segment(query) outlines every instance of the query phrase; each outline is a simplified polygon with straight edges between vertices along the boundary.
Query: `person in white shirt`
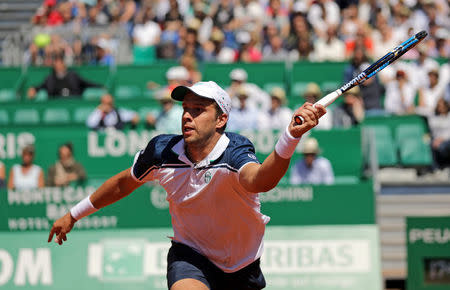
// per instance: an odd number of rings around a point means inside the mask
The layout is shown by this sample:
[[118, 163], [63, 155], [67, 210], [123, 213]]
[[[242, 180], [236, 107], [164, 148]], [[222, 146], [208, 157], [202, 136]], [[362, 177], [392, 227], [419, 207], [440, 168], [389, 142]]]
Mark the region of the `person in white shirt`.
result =
[[248, 98], [248, 94], [245, 87], [241, 86], [239, 90], [236, 97], [239, 101], [239, 107], [233, 110], [230, 114], [228, 125], [228, 129], [233, 132], [237, 132], [245, 130], [254, 130], [258, 129], [258, 117], [260, 113], [259, 111], [247, 105]]
[[288, 123], [292, 116], [292, 110], [285, 106], [287, 101], [285, 92], [283, 88], [279, 87], [274, 87], [271, 91], [270, 95], [272, 100], [271, 107], [268, 111], [264, 111], [259, 113], [258, 128], [263, 130], [268, 129], [279, 130], [284, 129], [286, 123]]
[[229, 75], [231, 82], [230, 86], [227, 88], [227, 92], [232, 99], [233, 108], [239, 108], [239, 102], [238, 98], [234, 98], [238, 95], [237, 94], [241, 87], [244, 87], [246, 92], [248, 96], [247, 105], [250, 108], [258, 110], [268, 110], [270, 107], [270, 96], [263, 90], [257, 85], [252, 83], [247, 82], [248, 76], [247, 72], [241, 68], [236, 68], [231, 71]]
[[14, 189], [18, 190], [25, 189], [33, 189], [42, 188], [45, 186], [44, 173], [41, 167], [37, 165], [33, 164], [35, 152], [34, 145], [26, 145], [22, 150], [22, 163], [14, 165], [10, 171], [8, 183], [8, 189]]
[[401, 70], [397, 70], [395, 79], [389, 82], [386, 86], [386, 93], [384, 105], [386, 112], [392, 113], [397, 115], [410, 114], [414, 113], [414, 103], [416, 92], [414, 85], [409, 81], [405, 71]]
[[[67, 240], [67, 235], [78, 220], [104, 207], [120, 200], [148, 181], [157, 180], [166, 191], [174, 234], [168, 255], [167, 276], [169, 290], [246, 289], [263, 289], [266, 284], [260, 266], [265, 228], [270, 218], [261, 213], [259, 193], [273, 189], [285, 173], [300, 138], [318, 123], [318, 119], [327, 112], [323, 106], [306, 103], [297, 109], [275, 147], [274, 151], [261, 163], [256, 159], [254, 145], [240, 134], [224, 132], [232, 106], [230, 96], [213, 81], [196, 83], [190, 87], [179, 86], [172, 91], [171, 98], [183, 102], [182, 135], [158, 135], [150, 141], [145, 149], [137, 152], [132, 166], [109, 179], [92, 194], [73, 207], [69, 212], [54, 223], [49, 233], [48, 242], [56, 235], [55, 242], [61, 245]], [[302, 125], [295, 125], [294, 116], [300, 116], [306, 120]]]
[[320, 150], [317, 140], [311, 137], [304, 141], [302, 152], [304, 157], [300, 160], [296, 162], [291, 171], [290, 180], [291, 185], [305, 184], [334, 184], [334, 173], [331, 164], [329, 160], [323, 157], [319, 156]]
[[89, 115], [86, 121], [86, 125], [91, 129], [96, 130], [101, 130], [112, 127], [118, 129], [123, 129], [127, 123], [131, 123], [135, 127], [139, 121], [139, 117], [137, 113], [133, 111], [125, 109], [116, 108], [114, 104], [114, 99], [111, 94], [106, 94], [101, 97], [101, 102], [99, 106]]
[[425, 88], [419, 89], [419, 104], [416, 110], [418, 114], [427, 116], [431, 115], [436, 107], [437, 103], [440, 98], [444, 98], [445, 94], [446, 84], [439, 82], [439, 71], [436, 69], [428, 72], [429, 85]]
[[326, 36], [317, 39], [314, 45], [314, 60], [322, 62], [325, 61], [331, 61], [336, 62], [345, 60], [345, 43], [337, 37], [337, 30], [335, 26], [331, 25], [327, 28]]
[[141, 46], [153, 46], [158, 45], [160, 41], [161, 29], [159, 24], [153, 21], [154, 16], [151, 7], [146, 6], [142, 12], [140, 12], [136, 18], [136, 22], [138, 22], [134, 27], [132, 34], [134, 44]]

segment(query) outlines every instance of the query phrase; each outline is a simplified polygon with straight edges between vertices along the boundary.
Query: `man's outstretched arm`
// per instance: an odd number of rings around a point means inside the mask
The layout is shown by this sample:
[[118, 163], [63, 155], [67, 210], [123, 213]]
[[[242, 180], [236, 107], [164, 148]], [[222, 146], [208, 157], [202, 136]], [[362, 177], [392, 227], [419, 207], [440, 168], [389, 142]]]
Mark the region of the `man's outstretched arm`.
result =
[[[121, 172], [110, 178], [105, 182], [89, 197], [73, 208], [78, 207], [82, 203], [88, 203], [88, 206], [92, 206], [94, 211], [107, 206], [123, 198], [128, 195], [143, 184], [143, 183], [138, 182], [132, 177], [130, 168]], [[61, 245], [63, 242], [67, 240], [66, 236], [71, 230], [77, 220], [69, 211], [66, 215], [55, 221], [49, 233], [48, 242], [52, 240], [54, 235], [56, 235], [55, 241]]]
[[244, 166], [240, 172], [239, 177], [240, 182], [244, 188], [251, 192], [265, 192], [274, 188], [287, 171], [292, 154], [302, 135], [317, 125], [320, 117], [326, 113], [326, 109], [321, 105], [314, 107], [311, 103], [306, 103], [294, 112], [294, 116], [299, 115], [305, 120], [302, 125], [298, 125], [292, 120], [287, 129], [282, 135], [276, 146], [274, 151], [266, 158], [262, 164], [250, 163]]

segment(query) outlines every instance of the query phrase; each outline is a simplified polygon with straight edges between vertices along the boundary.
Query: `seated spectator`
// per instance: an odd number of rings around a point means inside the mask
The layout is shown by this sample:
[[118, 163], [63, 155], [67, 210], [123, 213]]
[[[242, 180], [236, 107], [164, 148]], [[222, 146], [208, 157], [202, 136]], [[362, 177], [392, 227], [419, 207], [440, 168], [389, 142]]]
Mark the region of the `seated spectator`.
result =
[[345, 60], [345, 46], [344, 42], [337, 37], [337, 30], [335, 26], [330, 25], [327, 29], [326, 37], [322, 38], [318, 38], [315, 43], [314, 56], [314, 60], [322, 62], [323, 61], [332, 61], [336, 62]]
[[363, 121], [365, 114], [363, 100], [362, 100], [359, 87], [355, 87], [344, 93], [344, 102], [339, 106], [334, 109], [333, 116], [333, 127], [338, 128], [349, 128], [355, 126], [359, 124]]
[[32, 17], [31, 22], [33, 25], [52, 26], [56, 26], [64, 24], [64, 19], [60, 12], [57, 8], [57, 0], [45, 0], [42, 6], [39, 7], [35, 15]]
[[283, 88], [279, 87], [276, 87], [272, 89], [270, 94], [271, 98], [271, 107], [268, 111], [264, 111], [259, 114], [259, 129], [263, 129], [284, 130], [291, 120], [293, 114], [292, 110], [285, 106], [287, 100], [285, 92]]
[[259, 50], [258, 39], [258, 34], [254, 32], [251, 33], [246, 31], [240, 31], [236, 36], [239, 47], [238, 57], [238, 61], [241, 62], [252, 63], [261, 62], [263, 58], [262, 52]]
[[292, 185], [305, 184], [334, 184], [334, 173], [330, 161], [324, 157], [318, 156], [320, 153], [320, 149], [317, 140], [314, 138], [308, 137], [305, 141], [302, 148], [303, 158], [297, 161], [292, 168], [290, 178], [290, 182]]
[[59, 98], [80, 97], [85, 89], [89, 87], [100, 87], [100, 85], [85, 80], [79, 76], [76, 72], [68, 70], [61, 55], [56, 57], [53, 64], [53, 69], [50, 75], [45, 79], [43, 83], [35, 87], [30, 87], [28, 90], [28, 96], [31, 100], [35, 97], [37, 92], [42, 89], [46, 90], [50, 98]]
[[439, 71], [435, 69], [428, 72], [429, 85], [427, 87], [419, 89], [419, 103], [418, 107], [416, 111], [419, 114], [427, 116], [432, 114], [436, 107], [438, 99], [444, 98], [445, 91], [447, 84], [439, 83]]
[[227, 128], [231, 131], [254, 130], [258, 129], [258, 111], [252, 107], [248, 107], [247, 104], [248, 94], [245, 87], [241, 87], [238, 91], [237, 96], [238, 101], [239, 99], [239, 107], [232, 110], [229, 117]]
[[325, 36], [328, 25], [335, 25], [333, 26], [339, 25], [340, 21], [340, 10], [338, 5], [334, 1], [330, 0], [322, 0], [318, 1], [314, 1], [308, 12], [307, 19], [312, 26], [316, 35], [321, 36]]
[[0, 160], [0, 189], [5, 187], [6, 184], [5, 183], [6, 173], [5, 166]]
[[181, 65], [186, 69], [188, 73], [188, 77], [187, 82], [192, 85], [193, 84], [198, 82], [202, 80], [202, 76], [201, 72], [197, 69], [197, 62], [195, 58], [191, 56], [187, 55], [183, 56], [180, 61]]
[[[308, 83], [306, 89], [304, 93], [304, 100], [313, 104], [315, 103], [322, 98], [322, 93], [319, 86], [316, 83], [312, 82]], [[332, 128], [333, 124], [333, 110], [327, 110], [326, 114], [320, 118], [319, 123], [315, 128], [317, 130], [328, 130]]]
[[270, 96], [263, 90], [255, 84], [247, 82], [248, 76], [247, 72], [241, 68], [236, 68], [231, 71], [229, 75], [231, 81], [231, 85], [227, 89], [228, 93], [232, 99], [233, 107], [240, 108], [240, 101], [236, 97], [242, 86], [245, 90], [249, 100], [246, 101], [246, 106], [253, 109], [258, 110], [269, 110], [270, 106]]
[[102, 65], [109, 66], [114, 65], [115, 61], [113, 54], [112, 54], [110, 45], [107, 39], [103, 38], [100, 38], [96, 41], [95, 46], [95, 55], [93, 59], [91, 60], [90, 64], [93, 65]]
[[205, 56], [204, 60], [207, 62], [231, 63], [235, 61], [236, 56], [236, 52], [233, 48], [225, 46], [225, 36], [222, 31], [218, 27], [214, 27], [211, 34], [210, 41], [205, 42], [204, 46]]
[[67, 186], [72, 183], [76, 183], [81, 184], [86, 180], [86, 173], [84, 167], [78, 162], [74, 159], [73, 154], [73, 147], [71, 143], [67, 143], [60, 146], [58, 150], [58, 156], [59, 160], [55, 164], [49, 168], [48, 173], [47, 186]]
[[166, 89], [162, 91], [158, 97], [159, 101], [161, 105], [161, 111], [157, 114], [148, 114], [146, 118], [147, 125], [154, 128], [158, 131], [162, 133], [168, 134], [172, 134], [179, 133], [181, 128], [181, 119], [183, 112], [182, 107], [177, 104], [175, 104], [173, 99], [171, 98], [170, 91]]
[[385, 102], [384, 106], [386, 111], [393, 114], [401, 115], [406, 114], [410, 114], [414, 113], [414, 101], [416, 93], [415, 89], [413, 84], [409, 82], [408, 77], [404, 70], [397, 70], [396, 78], [387, 84], [386, 89], [386, 93]]
[[115, 128], [119, 130], [124, 128], [126, 124], [131, 123], [132, 129], [137, 125], [139, 121], [139, 117], [137, 113], [133, 111], [125, 109], [116, 108], [114, 104], [114, 100], [113, 96], [109, 94], [106, 94], [101, 97], [101, 101], [99, 105], [89, 116], [85, 124], [91, 129], [96, 130], [102, 130], [106, 128]]
[[31, 189], [42, 188], [45, 186], [44, 177], [44, 173], [41, 167], [37, 165], [33, 164], [35, 150], [33, 145], [26, 145], [22, 150], [22, 163], [13, 165], [10, 171], [8, 183], [8, 189], [14, 189], [18, 190], [25, 189]]
[[314, 54], [314, 50], [310, 37], [305, 35], [299, 38], [298, 39], [296, 49], [291, 50], [289, 53], [289, 59], [292, 61], [314, 61], [315, 56]]
[[133, 39], [133, 42], [135, 45], [147, 47], [148, 46], [154, 46], [159, 44], [161, 32], [161, 29], [158, 23], [154, 21], [155, 18], [153, 14], [152, 7], [146, 5], [139, 13], [136, 17], [136, 24], [134, 27], [132, 35]]
[[432, 139], [432, 149], [436, 168], [441, 168], [445, 166], [450, 166], [450, 104], [441, 98], [437, 102], [435, 110], [435, 114], [429, 117], [428, 120], [429, 125]]
[[176, 87], [182, 85], [189, 85], [188, 80], [189, 82], [189, 71], [183, 66], [176, 66], [169, 68], [170, 69], [166, 72], [167, 86], [167, 87], [170, 92]]
[[264, 61], [285, 61], [288, 56], [288, 52], [283, 46], [283, 41], [280, 36], [277, 35], [273, 36], [269, 39], [269, 44], [264, 47], [262, 52]]

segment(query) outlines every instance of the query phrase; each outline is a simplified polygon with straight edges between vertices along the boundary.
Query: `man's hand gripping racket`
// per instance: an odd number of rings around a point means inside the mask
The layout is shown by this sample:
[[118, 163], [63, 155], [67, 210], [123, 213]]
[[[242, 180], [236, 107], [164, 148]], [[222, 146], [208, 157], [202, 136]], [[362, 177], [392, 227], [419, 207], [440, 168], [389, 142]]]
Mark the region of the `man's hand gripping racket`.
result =
[[[340, 88], [322, 98], [313, 105], [315, 106], [319, 104], [328, 107], [332, 103], [340, 96], [345, 92], [349, 90], [357, 85], [364, 83], [363, 82], [371, 77], [399, 58], [409, 50], [418, 44], [422, 40], [427, 36], [427, 31], [421, 31], [402, 43], [384, 56], [371, 65], [357, 76], [347, 83]], [[301, 116], [297, 114], [294, 118], [296, 124], [299, 125], [303, 124], [306, 120]]]

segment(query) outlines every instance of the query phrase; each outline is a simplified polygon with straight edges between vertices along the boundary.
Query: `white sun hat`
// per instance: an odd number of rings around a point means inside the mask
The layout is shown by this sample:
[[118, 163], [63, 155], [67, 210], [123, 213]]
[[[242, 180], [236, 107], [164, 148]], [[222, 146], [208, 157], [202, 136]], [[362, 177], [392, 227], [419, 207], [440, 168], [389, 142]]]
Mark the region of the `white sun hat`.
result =
[[174, 100], [182, 101], [187, 93], [191, 92], [201, 97], [212, 99], [216, 102], [225, 114], [229, 115], [232, 106], [231, 103], [231, 99], [227, 92], [214, 82], [212, 80], [207, 82], [198, 82], [191, 86], [178, 86], [172, 91], [171, 96]]

